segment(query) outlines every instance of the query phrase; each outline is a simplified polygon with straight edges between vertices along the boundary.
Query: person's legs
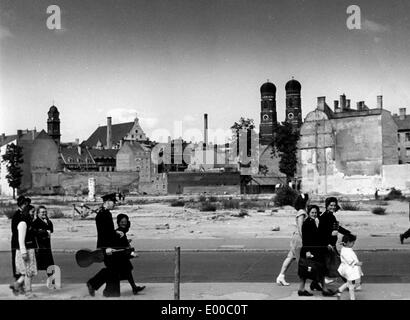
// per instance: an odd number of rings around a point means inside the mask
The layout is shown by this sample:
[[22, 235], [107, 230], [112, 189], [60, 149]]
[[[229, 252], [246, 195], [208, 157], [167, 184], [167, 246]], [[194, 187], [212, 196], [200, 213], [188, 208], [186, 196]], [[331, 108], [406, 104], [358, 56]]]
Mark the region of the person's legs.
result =
[[103, 268], [93, 277], [87, 282], [87, 285], [92, 286], [90, 287], [94, 290], [98, 290], [104, 283], [106, 283], [108, 276], [108, 270], [107, 268]]
[[277, 284], [285, 286], [289, 286], [290, 284], [286, 282], [285, 278], [285, 274], [292, 262], [295, 258], [295, 256], [292, 250], [290, 250], [287, 256], [282, 265], [282, 267], [280, 273], [277, 278], [276, 281]]
[[17, 280], [19, 279], [21, 275], [20, 274], [16, 272], [16, 265], [15, 261], [16, 255], [16, 249], [12, 249], [12, 263], [13, 277], [14, 277], [16, 281]]
[[347, 285], [349, 289], [350, 300], [355, 300], [355, 286], [352, 281], [348, 281], [347, 284]]
[[119, 297], [120, 295], [120, 277], [119, 273], [116, 269], [112, 268], [107, 268], [108, 270], [107, 276], [106, 286], [103, 292], [103, 295], [107, 297]]

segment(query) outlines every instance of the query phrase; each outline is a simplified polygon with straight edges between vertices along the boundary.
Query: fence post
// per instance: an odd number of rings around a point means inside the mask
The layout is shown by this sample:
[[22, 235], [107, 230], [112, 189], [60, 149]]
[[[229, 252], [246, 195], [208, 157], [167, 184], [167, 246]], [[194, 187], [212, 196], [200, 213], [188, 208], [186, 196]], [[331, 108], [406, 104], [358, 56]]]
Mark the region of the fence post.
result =
[[175, 267], [174, 286], [174, 300], [180, 300], [180, 247], [175, 247]]

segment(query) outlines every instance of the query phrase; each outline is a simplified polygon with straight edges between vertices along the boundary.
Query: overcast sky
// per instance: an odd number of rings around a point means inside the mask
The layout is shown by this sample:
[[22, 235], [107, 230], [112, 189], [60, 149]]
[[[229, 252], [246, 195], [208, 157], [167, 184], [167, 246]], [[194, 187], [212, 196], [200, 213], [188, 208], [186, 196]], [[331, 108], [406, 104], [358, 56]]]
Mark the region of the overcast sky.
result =
[[[113, 123], [133, 120], [137, 113], [147, 134], [152, 137], [156, 129], [168, 130], [173, 137], [181, 134], [174, 132], [175, 123], [183, 122], [183, 133], [192, 128], [202, 128], [203, 113], [208, 113], [210, 129], [226, 130], [242, 116], [252, 118], [259, 125], [260, 98], [259, 87], [269, 78], [277, 87], [277, 105], [278, 119], [283, 122], [285, 115], [285, 84], [292, 76], [301, 82], [303, 115], [316, 108], [316, 96], [326, 96], [329, 106], [344, 92], [352, 101], [352, 106], [363, 99], [370, 108], [376, 106], [376, 95], [383, 94], [385, 108], [397, 114], [399, 107], [406, 107], [410, 113], [410, 2], [406, 0], [398, 1], [370, 0], [366, 1], [290, 0], [283, 1], [265, 0], [146, 0], [118, 0], [114, 1], [64, 0], [42, 1], [0, 0], [0, 133], [13, 134], [19, 129], [46, 129], [47, 111], [54, 101], [60, 112], [62, 141], [84, 140], [100, 125], [106, 124], [106, 116], [113, 116]], [[346, 25], [347, 8], [352, 3], [361, 7], [362, 30], [349, 30]], [[48, 5], [57, 4], [61, 9], [62, 30], [49, 30], [46, 25]]]

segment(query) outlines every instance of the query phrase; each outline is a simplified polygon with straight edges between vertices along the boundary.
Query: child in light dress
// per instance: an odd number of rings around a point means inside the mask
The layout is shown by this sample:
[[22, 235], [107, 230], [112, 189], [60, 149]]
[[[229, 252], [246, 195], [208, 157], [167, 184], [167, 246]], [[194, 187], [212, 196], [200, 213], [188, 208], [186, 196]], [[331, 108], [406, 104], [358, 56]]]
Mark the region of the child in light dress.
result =
[[363, 263], [359, 261], [355, 253], [352, 249], [354, 245], [356, 240], [356, 236], [352, 234], [345, 234], [342, 239], [342, 244], [343, 246], [340, 253], [341, 263], [338, 269], [338, 271], [342, 277], [346, 278], [347, 282], [338, 288], [338, 296], [340, 297], [341, 293], [347, 288], [349, 288], [350, 300], [355, 300], [355, 290], [361, 290], [360, 281], [363, 274], [361, 267]]

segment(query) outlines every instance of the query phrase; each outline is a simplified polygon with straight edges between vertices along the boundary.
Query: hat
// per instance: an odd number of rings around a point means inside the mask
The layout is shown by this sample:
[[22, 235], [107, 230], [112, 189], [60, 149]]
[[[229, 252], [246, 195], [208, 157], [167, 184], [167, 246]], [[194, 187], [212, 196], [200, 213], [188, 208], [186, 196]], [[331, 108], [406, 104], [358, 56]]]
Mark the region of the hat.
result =
[[325, 203], [325, 208], [327, 211], [327, 208], [331, 202], [335, 202], [336, 204], [336, 211], [340, 210], [342, 208], [338, 205], [338, 201], [336, 197], [328, 197], [330, 198], [326, 198]]
[[111, 194], [107, 194], [101, 197], [104, 202], [109, 201], [113, 201], [115, 204], [117, 200], [116, 198], [116, 194], [114, 193], [109, 193]]

